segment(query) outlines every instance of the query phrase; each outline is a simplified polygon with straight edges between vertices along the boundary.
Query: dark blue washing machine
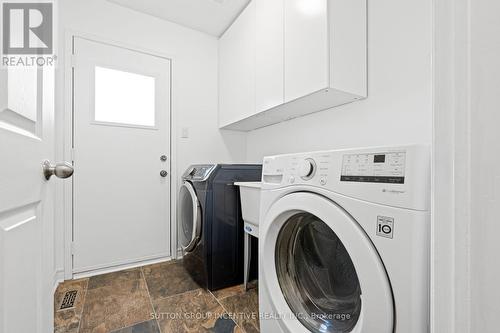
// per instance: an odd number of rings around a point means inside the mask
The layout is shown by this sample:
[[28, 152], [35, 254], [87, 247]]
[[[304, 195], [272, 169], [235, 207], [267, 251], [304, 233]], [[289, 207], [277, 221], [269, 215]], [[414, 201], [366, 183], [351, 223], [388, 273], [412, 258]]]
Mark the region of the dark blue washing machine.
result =
[[[239, 187], [234, 185], [235, 182], [261, 181], [262, 165], [256, 165], [240, 164], [238, 165], [223, 164], [219, 165], [193, 165], [182, 175], [183, 183], [179, 195], [179, 238], [183, 253], [183, 264], [192, 277], [200, 286], [209, 290], [215, 290], [243, 283], [244, 247], [244, 224], [242, 218], [239, 191]], [[251, 268], [251, 276], [257, 276], [256, 265]], [[256, 258], [258, 253], [254, 253], [252, 257]]]

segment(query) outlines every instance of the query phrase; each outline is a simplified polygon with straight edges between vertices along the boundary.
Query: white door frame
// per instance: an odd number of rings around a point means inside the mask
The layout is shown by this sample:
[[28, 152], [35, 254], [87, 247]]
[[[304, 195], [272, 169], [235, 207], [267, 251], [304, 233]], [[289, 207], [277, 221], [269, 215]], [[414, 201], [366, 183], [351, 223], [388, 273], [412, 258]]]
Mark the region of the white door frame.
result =
[[[62, 123], [63, 129], [63, 157], [68, 160], [73, 160], [72, 156], [73, 128], [73, 65], [73, 42], [74, 38], [78, 37], [109, 45], [166, 59], [171, 62], [170, 94], [170, 161], [171, 165], [170, 198], [170, 202], [171, 258], [177, 258], [178, 253], [177, 248], [177, 225], [176, 221], [177, 211], [177, 189], [178, 185], [177, 176], [177, 139], [176, 126], [177, 122], [176, 115], [173, 108], [174, 90], [173, 81], [175, 59], [172, 55], [131, 45], [123, 42], [112, 40], [91, 34], [72, 30], [67, 30], [65, 34], [64, 47], [64, 106]], [[65, 182], [58, 190], [62, 191], [63, 205], [63, 210], [62, 214], [57, 214], [63, 218], [63, 223], [59, 224], [64, 226], [64, 279], [68, 280], [73, 278], [72, 266], [73, 266], [72, 258], [73, 222], [73, 181], [69, 182]], [[140, 263], [128, 265], [129, 267], [142, 265]]]
[[471, 182], [470, 121], [471, 110], [470, 87], [471, 82], [470, 71], [470, 0], [433, 0], [434, 22], [433, 70], [434, 74], [433, 102], [432, 217], [431, 276], [431, 333], [448, 332], [467, 333], [471, 331], [470, 247], [471, 207], [470, 186]]

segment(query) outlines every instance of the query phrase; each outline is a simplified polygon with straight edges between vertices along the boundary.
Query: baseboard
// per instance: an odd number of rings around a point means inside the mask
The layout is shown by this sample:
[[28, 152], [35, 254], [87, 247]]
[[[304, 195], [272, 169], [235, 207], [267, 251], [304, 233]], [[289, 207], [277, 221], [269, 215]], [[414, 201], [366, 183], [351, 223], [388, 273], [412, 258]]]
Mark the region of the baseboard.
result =
[[54, 271], [53, 276], [53, 294], [54, 294], [57, 288], [60, 283], [64, 282], [64, 270], [62, 269], [58, 269]]
[[130, 269], [139, 267], [147, 265], [155, 264], [172, 260], [173, 259], [169, 256], [165, 257], [140, 261], [135, 262], [131, 263], [113, 266], [111, 267], [101, 268], [89, 271], [74, 273], [73, 275], [73, 279], [87, 278], [90, 277], [103, 274], [115, 272]]

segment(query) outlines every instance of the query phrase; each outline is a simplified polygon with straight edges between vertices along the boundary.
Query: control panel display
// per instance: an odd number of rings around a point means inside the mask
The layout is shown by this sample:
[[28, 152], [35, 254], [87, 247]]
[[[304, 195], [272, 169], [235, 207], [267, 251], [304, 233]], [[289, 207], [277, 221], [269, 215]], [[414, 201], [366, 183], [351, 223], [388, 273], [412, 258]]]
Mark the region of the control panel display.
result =
[[406, 152], [389, 152], [391, 153], [361, 154], [354, 154], [344, 155], [343, 158], [341, 176], [341, 181], [350, 182], [385, 183], [400, 184], [404, 184], [405, 178], [405, 166]]
[[208, 177], [209, 173], [212, 169], [214, 167], [210, 166], [205, 166], [201, 167], [198, 167], [193, 169], [193, 173], [192, 176], [194, 180], [203, 180]]
[[199, 181], [205, 181], [210, 175], [214, 169], [215, 169], [216, 165], [194, 165], [189, 168], [184, 174], [182, 178], [186, 180]]

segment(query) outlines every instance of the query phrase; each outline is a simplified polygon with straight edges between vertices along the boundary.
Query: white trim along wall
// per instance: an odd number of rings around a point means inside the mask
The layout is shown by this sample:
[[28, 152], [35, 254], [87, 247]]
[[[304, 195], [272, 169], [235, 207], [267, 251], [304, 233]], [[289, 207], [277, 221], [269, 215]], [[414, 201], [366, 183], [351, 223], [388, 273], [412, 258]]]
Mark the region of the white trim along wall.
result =
[[498, 323], [500, 288], [500, 267], [498, 263], [500, 223], [498, 223], [500, 202], [500, 156], [499, 152], [500, 96], [498, 92], [500, 85], [500, 22], [498, 18], [500, 3], [496, 0], [434, 0], [435, 9], [434, 72], [434, 177], [433, 218], [432, 333], [489, 333], [498, 332]]

